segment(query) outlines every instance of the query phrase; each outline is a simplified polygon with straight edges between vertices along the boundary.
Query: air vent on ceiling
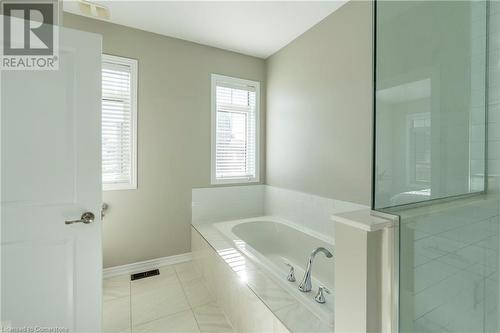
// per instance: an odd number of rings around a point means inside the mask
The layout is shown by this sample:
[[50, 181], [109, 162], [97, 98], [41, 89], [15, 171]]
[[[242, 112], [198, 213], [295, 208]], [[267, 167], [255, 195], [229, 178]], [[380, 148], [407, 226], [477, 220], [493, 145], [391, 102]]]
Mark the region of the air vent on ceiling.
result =
[[109, 9], [102, 5], [95, 3], [83, 0], [79, 0], [79, 6], [81, 13], [87, 16], [95, 17], [100, 19], [104, 19], [108, 20], [110, 18], [110, 14]]

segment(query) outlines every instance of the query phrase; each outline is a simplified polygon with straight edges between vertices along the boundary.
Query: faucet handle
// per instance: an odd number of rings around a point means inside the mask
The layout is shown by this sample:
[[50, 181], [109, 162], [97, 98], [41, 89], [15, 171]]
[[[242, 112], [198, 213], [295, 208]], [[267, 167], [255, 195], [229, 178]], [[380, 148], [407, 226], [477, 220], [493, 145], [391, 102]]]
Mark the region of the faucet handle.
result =
[[330, 290], [324, 286], [320, 286], [318, 290], [317, 294], [315, 297], [316, 302], [320, 303], [322, 304], [326, 302], [326, 299], [324, 293], [330, 294]]
[[290, 264], [287, 262], [285, 262], [285, 266], [286, 265], [290, 268], [287, 276], [287, 280], [290, 282], [294, 282], [296, 281], [294, 267]]

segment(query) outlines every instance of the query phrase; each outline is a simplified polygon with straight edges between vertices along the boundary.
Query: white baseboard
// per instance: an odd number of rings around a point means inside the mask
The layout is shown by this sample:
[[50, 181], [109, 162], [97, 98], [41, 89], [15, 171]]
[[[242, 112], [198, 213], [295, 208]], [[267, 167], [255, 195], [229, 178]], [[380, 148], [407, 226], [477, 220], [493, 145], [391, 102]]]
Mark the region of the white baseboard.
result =
[[103, 277], [107, 278], [120, 275], [136, 273], [158, 268], [164, 266], [190, 261], [192, 258], [191, 252], [167, 257], [158, 258], [150, 260], [133, 263], [119, 266], [111, 267], [103, 269]]

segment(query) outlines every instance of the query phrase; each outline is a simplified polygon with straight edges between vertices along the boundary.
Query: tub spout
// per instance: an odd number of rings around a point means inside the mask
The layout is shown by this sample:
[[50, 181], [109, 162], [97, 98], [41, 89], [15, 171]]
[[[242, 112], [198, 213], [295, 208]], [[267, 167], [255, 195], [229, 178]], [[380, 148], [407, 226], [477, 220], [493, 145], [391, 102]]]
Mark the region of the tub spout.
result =
[[300, 284], [299, 285], [298, 289], [303, 292], [310, 292], [312, 289], [311, 277], [312, 275], [312, 264], [317, 253], [321, 252], [324, 253], [327, 258], [329, 258], [333, 257], [332, 253], [330, 251], [323, 247], [319, 247], [313, 251], [310, 256], [308, 260], [306, 271], [305, 270], [304, 276]]

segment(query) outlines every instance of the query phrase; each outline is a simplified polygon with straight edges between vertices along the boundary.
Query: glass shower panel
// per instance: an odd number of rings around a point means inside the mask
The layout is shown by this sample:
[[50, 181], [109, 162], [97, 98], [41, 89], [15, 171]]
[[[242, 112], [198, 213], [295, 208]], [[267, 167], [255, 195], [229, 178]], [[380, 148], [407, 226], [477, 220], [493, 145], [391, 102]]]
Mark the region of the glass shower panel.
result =
[[461, 1], [377, 1], [376, 24], [376, 162], [374, 180], [375, 193], [374, 208], [381, 208], [476, 192], [484, 191], [485, 158], [485, 66], [486, 34], [486, 3]]
[[[376, 1], [375, 150], [374, 189], [373, 208], [400, 216], [399, 241], [399, 332], [499, 332], [499, 260], [500, 202], [498, 194], [485, 191], [486, 162], [491, 160], [486, 155], [487, 28], [489, 3], [483, 1]], [[492, 146], [500, 131], [493, 132], [492, 117], [489, 121], [488, 144]], [[497, 47], [495, 55], [499, 54], [498, 42], [490, 39], [490, 45]], [[500, 96], [489, 89], [489, 105], [493, 96]], [[491, 69], [489, 82], [498, 82], [498, 76], [492, 79]], [[499, 24], [489, 24], [497, 30]]]
[[414, 208], [397, 207], [386, 211], [400, 216], [399, 324], [400, 332], [437, 333], [448, 332], [458, 333], [499, 332], [498, 314], [499, 281], [498, 277], [499, 267], [499, 201], [495, 196], [489, 197], [480, 195], [475, 198], [466, 198]]

